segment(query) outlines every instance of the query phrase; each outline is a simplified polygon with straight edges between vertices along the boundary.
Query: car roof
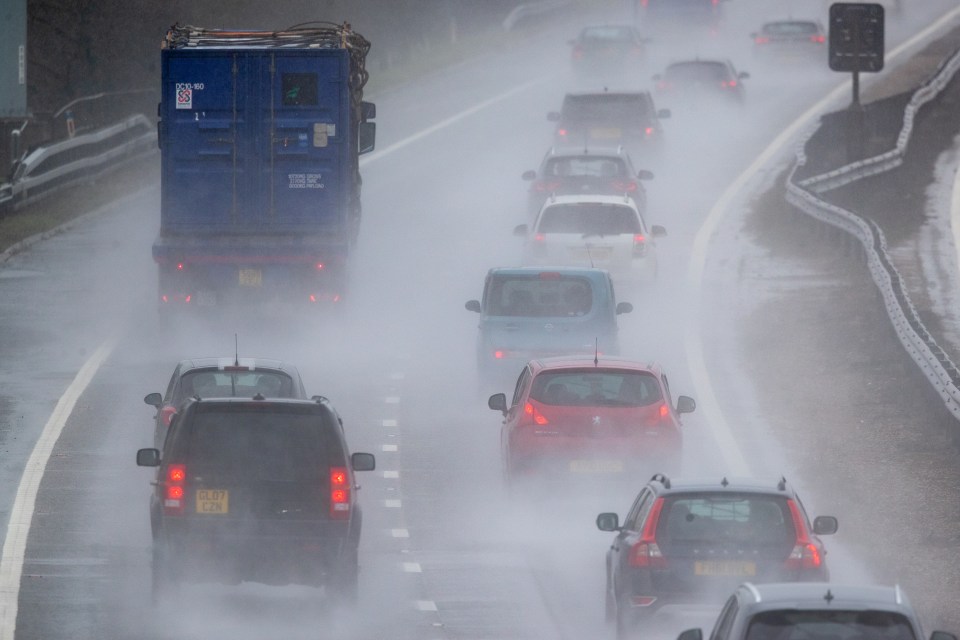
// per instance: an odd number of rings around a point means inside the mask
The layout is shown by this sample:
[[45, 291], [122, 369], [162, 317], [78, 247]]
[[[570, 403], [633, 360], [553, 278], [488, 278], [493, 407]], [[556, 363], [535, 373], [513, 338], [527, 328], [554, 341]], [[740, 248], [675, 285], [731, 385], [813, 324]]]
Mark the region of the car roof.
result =
[[660, 373], [660, 366], [655, 363], [643, 363], [639, 361], [613, 356], [601, 355], [596, 358], [596, 366], [594, 355], [568, 355], [534, 359], [531, 363], [539, 371], [565, 369], [579, 369], [594, 366], [610, 369], [614, 368], [634, 371], [647, 372], [656, 374]]
[[797, 609], [821, 609], [827, 607], [832, 609], [875, 610], [883, 610], [911, 615], [913, 611], [906, 595], [898, 586], [894, 586], [799, 582], [800, 583], [772, 583], [760, 584], [746, 583], [740, 587], [750, 594], [754, 611], [784, 608]]
[[200, 369], [214, 369], [221, 370], [235, 366], [245, 367], [251, 370], [264, 369], [281, 371], [295, 377], [299, 375], [295, 366], [276, 359], [224, 357], [205, 357], [180, 360], [178, 364], [181, 375], [189, 371]]
[[496, 275], [519, 276], [526, 276], [537, 275], [543, 273], [558, 273], [563, 276], [577, 276], [584, 277], [594, 280], [609, 280], [610, 276], [608, 271], [604, 269], [588, 267], [548, 266], [532, 266], [530, 267], [503, 267], [491, 268], [488, 272], [488, 276]]
[[627, 196], [621, 195], [589, 194], [574, 194], [570, 195], [551, 195], [544, 203], [544, 208], [554, 205], [590, 203], [600, 204], [621, 205], [636, 209], [636, 206], [633, 200]]
[[671, 478], [657, 474], [651, 481], [659, 481], [663, 488], [657, 492], [670, 494], [681, 493], [751, 493], [773, 495], [794, 496], [794, 490], [784, 478], [777, 479], [746, 477], [719, 477], [703, 478], [685, 477]]
[[592, 147], [583, 145], [577, 146], [572, 144], [563, 146], [553, 146], [546, 154], [545, 159], [575, 157], [593, 157], [608, 158], [629, 159], [629, 155], [622, 145], [601, 147]]
[[604, 90], [602, 91], [589, 91], [569, 92], [565, 94], [565, 99], [571, 99], [588, 98], [609, 96], [626, 97], [634, 96], [639, 97], [647, 97], [652, 99], [650, 92], [646, 90], [622, 90], [616, 91]]

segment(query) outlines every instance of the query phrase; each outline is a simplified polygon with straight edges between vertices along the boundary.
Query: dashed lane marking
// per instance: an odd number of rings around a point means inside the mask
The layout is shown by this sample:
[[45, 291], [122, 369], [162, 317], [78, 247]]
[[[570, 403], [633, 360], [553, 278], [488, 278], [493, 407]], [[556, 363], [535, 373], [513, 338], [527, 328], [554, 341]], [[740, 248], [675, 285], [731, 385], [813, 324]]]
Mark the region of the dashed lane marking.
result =
[[397, 427], [399, 422], [395, 419], [383, 419], [382, 422], [382, 426], [388, 428], [393, 427]]
[[402, 565], [403, 571], [409, 573], [422, 573], [422, 568], [420, 564], [415, 562], [403, 562]]
[[402, 528], [398, 528], [396, 529], [391, 529], [391, 536], [395, 538], [410, 538], [409, 530]]
[[385, 507], [390, 508], [401, 508], [401, 500], [395, 499], [386, 499], [384, 501]]
[[383, 444], [381, 448], [382, 451], [387, 452], [397, 452], [398, 450], [398, 445], [392, 444]]
[[438, 612], [437, 606], [435, 602], [430, 600], [418, 600], [415, 605], [418, 610], [426, 612]]
[[382, 472], [385, 479], [395, 479], [399, 478], [399, 471], [393, 470], [386, 470]]

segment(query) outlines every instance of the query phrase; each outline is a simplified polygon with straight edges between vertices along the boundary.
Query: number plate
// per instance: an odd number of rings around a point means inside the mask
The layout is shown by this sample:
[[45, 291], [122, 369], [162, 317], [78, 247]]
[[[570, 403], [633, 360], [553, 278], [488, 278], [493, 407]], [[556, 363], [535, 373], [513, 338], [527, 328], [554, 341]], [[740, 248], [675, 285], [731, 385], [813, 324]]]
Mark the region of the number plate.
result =
[[227, 490], [205, 489], [198, 489], [196, 495], [196, 512], [202, 514], [227, 514], [229, 511], [229, 495]]
[[239, 283], [241, 286], [260, 287], [262, 284], [262, 270], [255, 268], [241, 268], [239, 271]]
[[743, 577], [756, 575], [756, 566], [754, 562], [740, 561], [696, 561], [694, 568], [695, 575], [706, 576], [738, 576]]
[[618, 460], [574, 460], [569, 463], [569, 470], [574, 473], [619, 473], [623, 472], [623, 462]]
[[594, 128], [590, 130], [590, 137], [597, 139], [616, 139], [621, 137], [621, 130], [618, 128]]

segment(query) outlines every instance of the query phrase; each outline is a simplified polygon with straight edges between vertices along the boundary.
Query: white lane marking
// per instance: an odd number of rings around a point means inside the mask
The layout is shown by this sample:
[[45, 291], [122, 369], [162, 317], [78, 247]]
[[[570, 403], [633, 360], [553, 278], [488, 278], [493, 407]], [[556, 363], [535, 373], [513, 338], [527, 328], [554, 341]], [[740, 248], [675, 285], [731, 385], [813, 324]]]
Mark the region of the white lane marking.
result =
[[393, 470], [387, 470], [382, 472], [385, 479], [395, 479], [399, 478], [399, 471]]
[[525, 83], [498, 95], [483, 101], [463, 111], [422, 130], [379, 151], [376, 151], [362, 157], [359, 163], [361, 168], [397, 151], [434, 133], [450, 126], [486, 108], [549, 80], [550, 76], [545, 76], [538, 79]]
[[396, 419], [385, 419], [383, 420], [382, 421], [382, 426], [385, 427], [397, 427], [398, 423]]
[[420, 564], [415, 562], [403, 562], [402, 565], [403, 571], [409, 573], [422, 573], [422, 568]]
[[396, 529], [391, 529], [391, 536], [395, 538], [409, 538], [410, 536], [408, 529], [398, 528]]
[[101, 345], [84, 364], [55, 407], [29, 457], [19, 484], [10, 516], [0, 562], [0, 640], [11, 640], [15, 637], [19, 592], [26, 546], [34, 513], [37, 494], [51, 454], [79, 398], [116, 345], [116, 339], [110, 339]]
[[397, 396], [389, 396], [385, 397], [385, 403], [390, 404], [397, 404], [400, 402], [400, 398]]
[[[687, 274], [688, 285], [694, 294], [693, 312], [688, 315], [686, 330], [686, 348], [693, 382], [699, 396], [698, 403], [706, 417], [705, 422], [713, 432], [720, 448], [720, 452], [732, 474], [750, 475], [750, 468], [722, 412], [708, 374], [703, 351], [702, 335], [699, 323], [701, 316], [701, 292], [709, 242], [734, 199], [757, 172], [786, 146], [798, 132], [843, 94], [850, 91], [850, 82], [845, 82], [836, 87], [783, 130], [754, 161], [751, 165], [734, 180], [711, 209], [696, 235]], [[885, 55], [887, 61], [897, 58], [917, 43], [925, 41], [936, 31], [960, 14], [959, 6]]]
[[390, 375], [390, 379], [393, 380], [404, 380], [406, 375], [402, 372], [395, 372], [391, 374]]
[[419, 611], [430, 612], [434, 612], [438, 611], [437, 606], [435, 602], [430, 600], [417, 600], [415, 606]]
[[386, 499], [384, 501], [385, 507], [390, 508], [401, 508], [401, 500], [397, 499]]
[[385, 452], [394, 452], [398, 451], [398, 445], [392, 444], [385, 444], [380, 448]]

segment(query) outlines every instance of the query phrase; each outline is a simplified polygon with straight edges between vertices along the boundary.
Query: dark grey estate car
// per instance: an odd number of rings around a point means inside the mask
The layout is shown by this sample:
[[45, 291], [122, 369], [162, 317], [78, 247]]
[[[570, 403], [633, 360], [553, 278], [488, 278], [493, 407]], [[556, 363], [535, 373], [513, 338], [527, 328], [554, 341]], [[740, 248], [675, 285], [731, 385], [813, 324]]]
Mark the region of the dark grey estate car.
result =
[[[824, 583], [780, 583], [760, 584], [746, 583], [737, 588], [725, 604], [710, 636], [710, 640], [810, 640], [831, 639], [924, 640], [925, 636], [916, 613], [900, 587], [843, 585]], [[686, 629], [677, 640], [703, 640], [702, 629]], [[957, 640], [954, 634], [934, 630], [929, 640]]]

